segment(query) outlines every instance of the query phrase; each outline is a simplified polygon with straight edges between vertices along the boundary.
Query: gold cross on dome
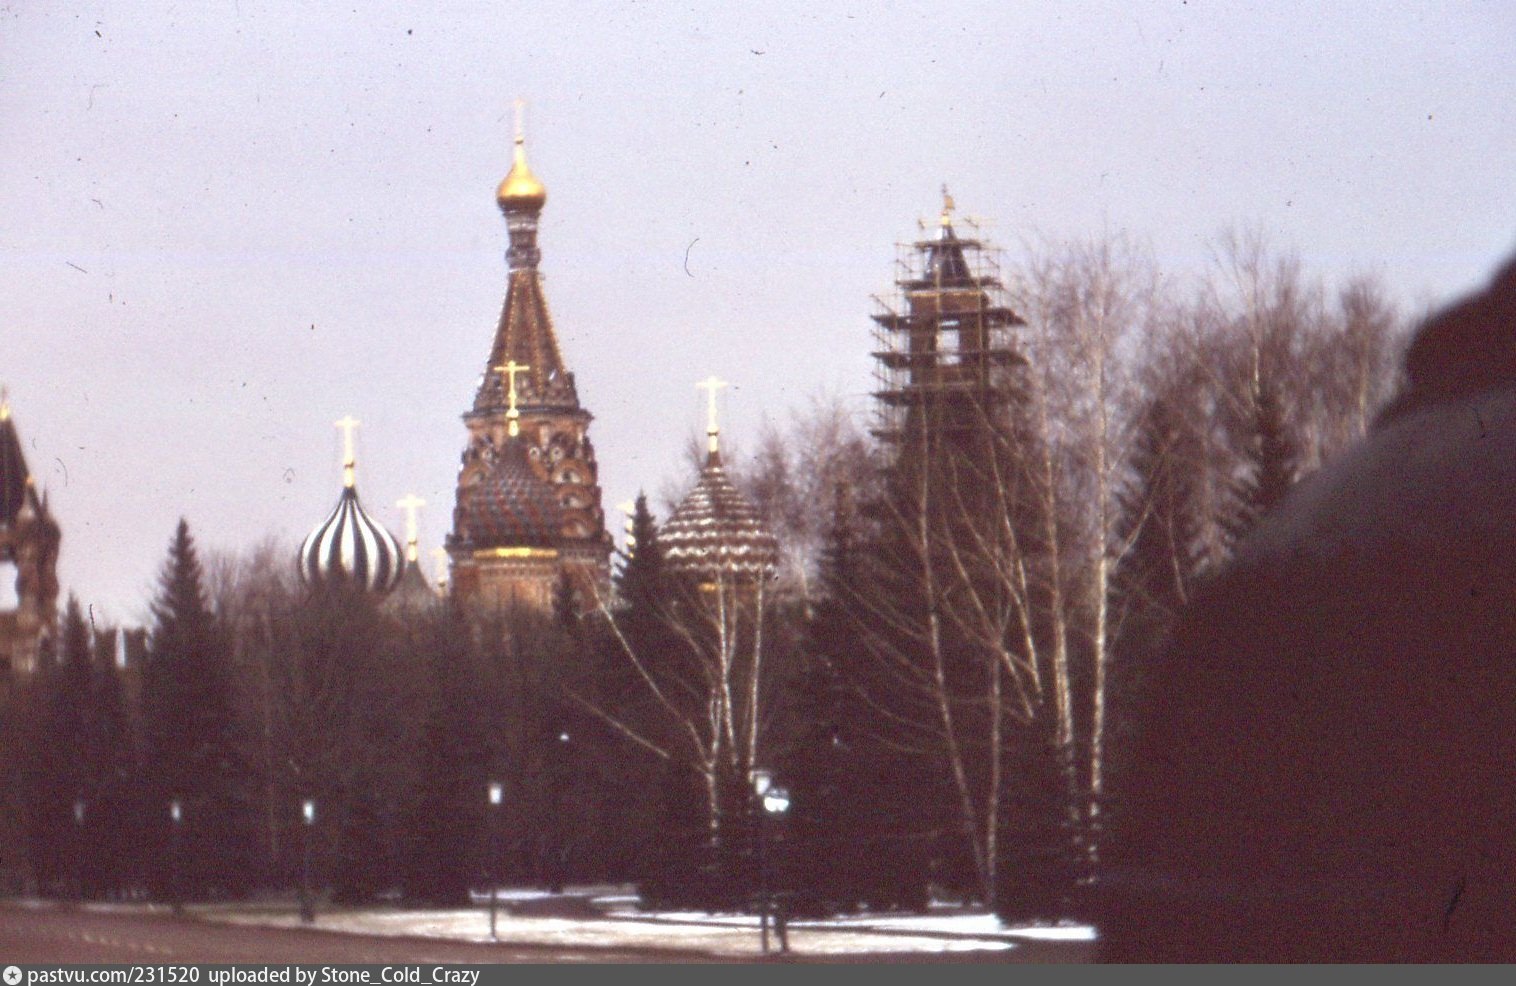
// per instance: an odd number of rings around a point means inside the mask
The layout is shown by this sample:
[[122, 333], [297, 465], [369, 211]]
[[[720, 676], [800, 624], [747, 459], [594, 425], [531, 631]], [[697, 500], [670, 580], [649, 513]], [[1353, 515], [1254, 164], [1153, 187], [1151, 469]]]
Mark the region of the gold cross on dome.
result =
[[525, 100], [519, 97], [514, 100], [513, 108], [514, 112], [514, 144], [519, 145], [524, 144], [525, 117]]
[[626, 501], [617, 505], [617, 509], [623, 513], [625, 518], [624, 524], [626, 548], [629, 555], [635, 550], [635, 522], [636, 505], [634, 501]]
[[941, 190], [943, 198], [943, 205], [940, 222], [942, 226], [950, 226], [952, 221], [951, 218], [952, 214], [955, 209], [955, 203], [949, 191], [947, 184], [943, 183]]
[[344, 436], [344, 485], [350, 488], [355, 485], [355, 465], [354, 432], [361, 422], [349, 415], [335, 422], [335, 426], [343, 430]]
[[413, 563], [417, 561], [418, 526], [417, 519], [419, 508], [425, 505], [425, 501], [413, 493], [409, 493], [397, 502], [397, 506], [406, 511], [407, 529], [407, 561]]
[[519, 427], [518, 420], [520, 416], [517, 406], [517, 399], [516, 376], [530, 370], [530, 366], [525, 364], [518, 364], [513, 358], [504, 363], [493, 368], [508, 378], [508, 408], [506, 414], [509, 435], [515, 438], [519, 433]]
[[696, 389], [707, 390], [708, 402], [708, 422], [707, 431], [709, 452], [714, 453], [718, 451], [718, 438], [719, 432], [717, 410], [717, 392], [722, 388], [729, 385], [713, 375], [696, 384]]

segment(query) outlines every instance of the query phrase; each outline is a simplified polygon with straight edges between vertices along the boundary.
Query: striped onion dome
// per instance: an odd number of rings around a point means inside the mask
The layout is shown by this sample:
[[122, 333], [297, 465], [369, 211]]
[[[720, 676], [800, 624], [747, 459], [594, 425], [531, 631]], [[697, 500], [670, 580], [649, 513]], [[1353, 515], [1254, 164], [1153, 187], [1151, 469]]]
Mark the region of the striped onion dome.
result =
[[371, 519], [362, 508], [355, 487], [346, 485], [333, 512], [305, 538], [299, 553], [298, 568], [301, 578], [308, 584], [317, 585], [336, 578], [351, 579], [369, 591], [386, 593], [397, 585], [405, 569], [404, 552], [399, 541], [383, 527]]
[[525, 443], [519, 437], [506, 440], [489, 472], [459, 492], [455, 529], [464, 543], [475, 549], [502, 547], [552, 547], [561, 539], [562, 512], [554, 489], [536, 474], [528, 459]]
[[763, 524], [754, 506], [731, 482], [724, 469], [718, 452], [712, 450], [695, 486], [680, 503], [657, 536], [670, 571], [711, 580], [723, 575], [756, 578], [773, 573], [777, 557], [777, 541]]

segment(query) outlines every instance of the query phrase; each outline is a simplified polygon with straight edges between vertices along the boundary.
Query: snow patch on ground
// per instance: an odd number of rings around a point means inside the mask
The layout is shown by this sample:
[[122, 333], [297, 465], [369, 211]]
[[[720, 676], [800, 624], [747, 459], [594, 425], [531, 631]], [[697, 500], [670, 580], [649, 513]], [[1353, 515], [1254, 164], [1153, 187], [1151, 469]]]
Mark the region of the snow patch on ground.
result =
[[[1093, 941], [1098, 938], [1093, 926], [1078, 924], [1007, 927], [992, 913], [934, 905], [932, 914], [858, 913], [821, 920], [795, 919], [788, 924], [791, 929], [817, 929], [917, 933], [968, 938], [978, 936], [1010, 937], [1047, 941]], [[701, 912], [644, 912], [636, 909], [637, 898], [633, 895], [621, 897], [597, 897], [594, 902], [612, 915], [638, 916], [652, 921], [756, 926], [756, 917], [749, 915], [714, 915]]]
[[[503, 889], [497, 892], [497, 937], [500, 943], [594, 949], [635, 949], [697, 951], [717, 958], [742, 959], [761, 955], [759, 921], [757, 915], [638, 910], [638, 897], [625, 886], [572, 887], [562, 895], [534, 889]], [[799, 954], [839, 956], [971, 953], [1005, 955], [1027, 946], [1040, 956], [1039, 943], [1082, 943], [1096, 940], [1095, 928], [1065, 922], [1052, 926], [1005, 927], [993, 914], [954, 905], [936, 905], [926, 914], [859, 913], [823, 920], [795, 919], [788, 922], [790, 949]], [[319, 909], [315, 928], [352, 934], [432, 938], [489, 943], [489, 894], [471, 895], [479, 907], [445, 910], [402, 910], [392, 906]], [[196, 917], [223, 922], [301, 928], [297, 911], [288, 900], [257, 903], [193, 905], [186, 909]], [[145, 904], [86, 904], [90, 910], [168, 910]], [[1055, 961], [1082, 960], [1079, 950], [1064, 957], [1062, 951], [1047, 956]], [[565, 910], [555, 914], [555, 903]]]
[[[578, 919], [501, 914], [497, 918], [498, 941], [514, 944], [548, 944], [566, 947], [680, 949], [733, 957], [753, 956], [760, 953], [758, 919], [748, 915], [690, 915], [674, 914]], [[1008, 951], [1017, 947], [1014, 942], [968, 936], [932, 937], [898, 933], [881, 934], [864, 928], [835, 927], [826, 922], [792, 922], [789, 927], [789, 946], [796, 952], [831, 955], [984, 951]], [[352, 910], [319, 914], [316, 927], [357, 934], [432, 937], [489, 943], [488, 912], [472, 910], [427, 912]], [[297, 914], [251, 914], [228, 911], [216, 916], [224, 921], [299, 927]]]

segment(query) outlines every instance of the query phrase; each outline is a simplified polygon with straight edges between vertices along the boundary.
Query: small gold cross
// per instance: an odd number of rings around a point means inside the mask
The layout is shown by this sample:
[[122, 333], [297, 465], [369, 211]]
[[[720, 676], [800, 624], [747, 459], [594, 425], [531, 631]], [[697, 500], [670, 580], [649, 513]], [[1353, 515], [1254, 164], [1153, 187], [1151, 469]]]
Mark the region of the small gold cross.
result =
[[520, 416], [517, 403], [516, 375], [530, 370], [530, 365], [518, 364], [513, 358], [504, 363], [493, 368], [508, 378], [508, 408], [506, 414], [509, 435], [515, 438], [519, 433], [519, 427], [518, 420]]
[[719, 434], [716, 397], [718, 390], [729, 385], [713, 375], [696, 384], [697, 389], [706, 390], [708, 395], [708, 424], [707, 431], [709, 452], [715, 453], [718, 448], [718, 434]]
[[418, 553], [418, 526], [417, 519], [419, 508], [425, 505], [425, 501], [413, 493], [409, 493], [397, 502], [397, 506], [406, 511], [407, 527], [407, 561], [413, 564], [417, 561]]
[[334, 423], [337, 427], [342, 429], [344, 434], [344, 485], [349, 488], [355, 486], [355, 465], [354, 434], [355, 430], [361, 422], [348, 415]]

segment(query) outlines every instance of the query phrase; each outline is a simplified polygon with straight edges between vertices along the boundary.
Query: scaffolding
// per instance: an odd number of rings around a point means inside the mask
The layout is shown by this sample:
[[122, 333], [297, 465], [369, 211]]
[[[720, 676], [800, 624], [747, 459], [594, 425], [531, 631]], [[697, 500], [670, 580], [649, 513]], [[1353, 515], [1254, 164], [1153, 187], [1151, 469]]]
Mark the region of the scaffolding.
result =
[[940, 436], [973, 428], [1005, 407], [1015, 395], [1014, 370], [1027, 362], [1016, 347], [1012, 330], [1026, 323], [1009, 305], [1002, 279], [999, 253], [976, 238], [960, 238], [945, 210], [937, 238], [897, 244], [895, 292], [888, 298], [873, 296], [876, 419], [871, 431], [880, 440], [897, 447], [912, 435], [922, 434], [923, 420]]

